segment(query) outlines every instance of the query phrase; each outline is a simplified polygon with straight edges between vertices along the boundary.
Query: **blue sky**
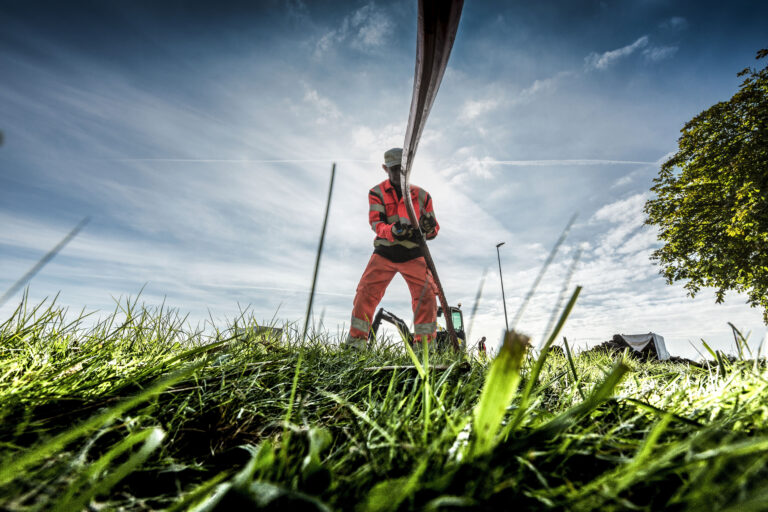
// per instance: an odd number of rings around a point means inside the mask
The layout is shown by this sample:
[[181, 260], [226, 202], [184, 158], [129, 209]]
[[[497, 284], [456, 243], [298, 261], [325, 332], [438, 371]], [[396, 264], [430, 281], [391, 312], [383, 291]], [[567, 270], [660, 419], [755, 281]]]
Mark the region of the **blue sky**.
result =
[[[415, 54], [416, 2], [294, 2], [253, 3], [137, 2], [0, 2], [0, 128], [6, 137], [0, 155], [0, 290], [5, 290], [86, 215], [93, 221], [29, 286], [32, 302], [61, 292], [59, 303], [77, 309], [113, 310], [114, 298], [135, 295], [144, 285], [143, 300], [150, 305], [164, 302], [197, 320], [231, 317], [248, 304], [257, 319], [301, 320], [306, 304], [332, 161], [338, 170], [314, 310], [332, 333], [348, 323], [355, 286], [371, 253], [373, 236], [367, 223], [367, 189], [386, 177], [379, 167], [384, 149], [402, 145], [410, 100]], [[575, 345], [588, 346], [620, 333], [660, 332], [673, 354], [694, 356], [701, 337], [728, 351], [732, 343], [728, 320], [760, 340], [767, 333], [758, 313], [735, 294], [718, 306], [710, 289], [690, 300], [680, 285], [667, 286], [648, 257], [657, 244], [654, 230], [644, 226], [642, 208], [660, 164], [675, 148], [680, 128], [694, 115], [737, 91], [737, 71], [754, 64], [755, 51], [766, 46], [768, 5], [754, 2], [579, 1], [536, 3], [467, 1], [454, 50], [416, 156], [412, 181], [431, 192], [442, 230], [431, 246], [449, 301], [470, 308], [484, 269], [489, 271], [472, 335], [496, 341], [504, 323], [495, 246], [500, 241], [508, 310], [516, 311], [552, 245], [573, 213], [579, 218], [520, 323], [520, 328], [540, 340], [577, 249], [583, 250], [571, 284], [585, 287], [564, 332]], [[410, 321], [408, 291], [397, 277], [381, 304]], [[0, 309], [4, 319], [14, 307], [13, 300]]]

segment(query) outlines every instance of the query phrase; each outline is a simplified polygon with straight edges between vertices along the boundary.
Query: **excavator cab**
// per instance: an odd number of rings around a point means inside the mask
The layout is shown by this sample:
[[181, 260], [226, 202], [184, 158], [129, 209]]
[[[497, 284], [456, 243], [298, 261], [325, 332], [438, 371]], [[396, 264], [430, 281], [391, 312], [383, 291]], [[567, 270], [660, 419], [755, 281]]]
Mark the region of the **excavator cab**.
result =
[[[449, 306], [452, 323], [458, 339], [460, 350], [465, 351], [466, 347], [465, 341], [466, 337], [464, 328], [463, 315], [461, 308], [461, 302], [456, 306]], [[444, 326], [445, 322], [443, 317], [444, 312], [442, 307], [438, 307], [437, 314], [438, 323], [436, 336], [437, 348], [440, 352], [451, 348], [451, 344], [448, 332]]]

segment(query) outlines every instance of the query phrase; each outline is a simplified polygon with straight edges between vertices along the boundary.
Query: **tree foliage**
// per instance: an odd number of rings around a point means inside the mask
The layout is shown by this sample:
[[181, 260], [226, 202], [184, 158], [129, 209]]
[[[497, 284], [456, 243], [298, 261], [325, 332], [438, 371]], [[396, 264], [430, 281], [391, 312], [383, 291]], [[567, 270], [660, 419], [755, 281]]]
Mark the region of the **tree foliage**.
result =
[[[686, 124], [678, 141], [679, 150], [663, 164], [651, 190], [657, 197], [646, 202], [647, 224], [656, 226], [660, 229], [659, 238], [665, 245], [653, 252], [652, 259], [658, 263], [667, 282], [686, 281], [685, 287], [692, 297], [703, 287], [716, 287], [716, 302], [722, 302], [728, 290], [747, 293], [749, 305], [762, 308], [764, 321], [768, 324], [768, 65], [759, 71], [748, 67], [737, 75], [746, 77], [738, 91], [730, 100], [718, 103], [698, 115]], [[759, 50], [757, 60], [767, 57], [768, 50]]]

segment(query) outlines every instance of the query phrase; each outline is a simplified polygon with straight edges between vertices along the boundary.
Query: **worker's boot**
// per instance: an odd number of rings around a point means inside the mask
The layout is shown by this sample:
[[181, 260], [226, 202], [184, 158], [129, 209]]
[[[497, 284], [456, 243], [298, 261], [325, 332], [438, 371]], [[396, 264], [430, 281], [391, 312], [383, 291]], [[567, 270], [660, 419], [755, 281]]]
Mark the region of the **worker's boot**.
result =
[[342, 348], [358, 351], [363, 351], [367, 349], [367, 340], [362, 338], [357, 338], [348, 336], [346, 340], [341, 344]]

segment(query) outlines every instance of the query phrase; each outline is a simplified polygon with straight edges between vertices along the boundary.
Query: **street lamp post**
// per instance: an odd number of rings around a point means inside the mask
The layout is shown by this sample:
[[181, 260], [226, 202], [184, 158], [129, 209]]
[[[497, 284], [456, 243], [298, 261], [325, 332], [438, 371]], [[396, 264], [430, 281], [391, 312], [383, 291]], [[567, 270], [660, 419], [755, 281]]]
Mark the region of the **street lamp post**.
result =
[[504, 307], [505, 321], [506, 330], [509, 331], [509, 330], [506, 305], [504, 289], [503, 284], [502, 272], [500, 260], [499, 247], [503, 245], [506, 242], [501, 242], [496, 245], [497, 252], [497, 256], [499, 267], [502, 295], [503, 303]]

